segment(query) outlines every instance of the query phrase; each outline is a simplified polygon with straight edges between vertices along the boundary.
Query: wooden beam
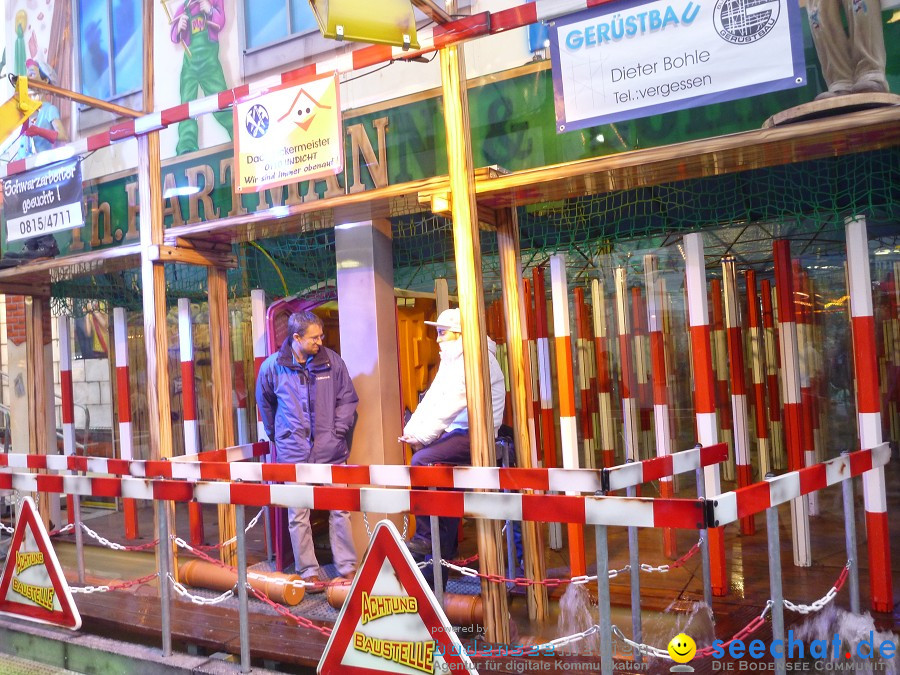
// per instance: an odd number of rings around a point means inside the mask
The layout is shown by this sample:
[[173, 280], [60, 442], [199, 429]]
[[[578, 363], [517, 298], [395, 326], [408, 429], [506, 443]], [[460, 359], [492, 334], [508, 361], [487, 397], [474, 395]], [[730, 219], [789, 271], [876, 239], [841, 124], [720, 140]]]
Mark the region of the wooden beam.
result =
[[11, 295], [18, 295], [36, 297], [49, 297], [50, 293], [50, 285], [47, 283], [36, 283], [32, 284], [11, 282], [7, 283], [0, 282], [0, 294]]
[[433, 0], [412, 0], [412, 5], [417, 8], [431, 20], [438, 24], [443, 24], [449, 22], [452, 18], [450, 14], [442, 8]]
[[[526, 335], [524, 300], [517, 214], [515, 209], [502, 209], [497, 211], [497, 239], [501, 273], [501, 290], [503, 301], [506, 335], [510, 398], [512, 405], [513, 423], [517, 463], [519, 467], [532, 468], [532, 441], [528, 428], [528, 408], [531, 404], [529, 394], [531, 390], [530, 366], [525, 348]], [[523, 521], [522, 525], [525, 577], [540, 581], [545, 576], [542, 529], [534, 521]], [[548, 599], [546, 585], [531, 585], [527, 590], [529, 617], [533, 620], [545, 620], [549, 615]]]
[[235, 255], [197, 249], [191, 249], [162, 245], [155, 245], [150, 247], [148, 255], [152, 261], [166, 263], [166, 262], [225, 268], [233, 269], [237, 267], [237, 259]]
[[[209, 336], [213, 392], [212, 407], [216, 448], [224, 448], [234, 445], [232, 365], [230, 330], [230, 319], [228, 311], [228, 296], [227, 273], [224, 269], [209, 266], [208, 271]], [[218, 509], [219, 521], [219, 543], [224, 542], [234, 537], [235, 531], [234, 506], [221, 504]], [[221, 548], [220, 555], [223, 564], [236, 565], [236, 546], [232, 544]]]
[[[460, 304], [472, 464], [476, 466], [496, 466], [496, 459], [487, 348], [480, 246], [472, 155], [463, 45], [450, 45], [440, 50], [440, 63], [444, 108], [455, 257]], [[485, 638], [489, 643], [509, 644], [509, 626], [508, 603], [505, 584], [494, 584], [483, 577], [481, 587], [484, 602]], [[498, 575], [502, 569], [500, 550], [500, 530], [498, 521], [478, 519], [476, 523], [478, 549], [481, 569], [485, 575]], [[456, 10], [456, 0], [448, 0], [447, 11], [452, 15]]]
[[28, 79], [28, 88], [41, 91], [64, 98], [115, 114], [123, 117], [138, 118], [144, 115], [142, 112], [88, 96], [66, 89], [58, 87], [33, 79]]
[[[25, 327], [27, 380], [27, 406], [29, 447], [28, 453], [34, 455], [48, 455], [47, 410], [47, 398], [48, 394], [45, 384], [45, 369], [48, 365], [44, 357], [43, 330], [44, 322], [49, 320], [48, 303], [43, 299], [25, 295]], [[49, 529], [50, 521], [50, 492], [39, 492], [36, 496], [39, 514], [45, 526]]]

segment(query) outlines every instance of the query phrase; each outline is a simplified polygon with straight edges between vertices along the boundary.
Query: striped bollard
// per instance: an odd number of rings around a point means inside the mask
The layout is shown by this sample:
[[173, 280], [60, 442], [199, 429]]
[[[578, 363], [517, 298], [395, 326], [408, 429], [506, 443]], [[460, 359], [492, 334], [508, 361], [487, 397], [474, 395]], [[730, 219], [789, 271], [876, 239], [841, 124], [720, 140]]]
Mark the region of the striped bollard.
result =
[[[647, 290], [647, 321], [649, 333], [652, 369], [652, 377], [656, 448], [656, 456], [661, 457], [671, 455], [671, 433], [669, 411], [668, 377], [663, 330], [663, 308], [665, 304], [665, 295], [663, 281], [659, 274], [657, 257], [653, 255], [645, 255], [643, 260], [645, 273], [645, 286]], [[664, 528], [663, 533], [664, 555], [674, 559], [677, 555], [676, 531], [671, 528]], [[669, 498], [674, 496], [672, 476], [662, 476], [660, 480], [660, 497]]]
[[[786, 446], [789, 471], [796, 471], [802, 468], [804, 463], [802, 451], [803, 443], [799, 353], [790, 252], [790, 242], [786, 240], [775, 240], [773, 247], [773, 255], [775, 266], [778, 321], [781, 352], [781, 362]], [[808, 513], [808, 501], [804, 496], [791, 500], [791, 513], [793, 540], [793, 554], [795, 566], [806, 567], [812, 565]]]
[[[543, 443], [543, 468], [553, 468], [557, 467], [556, 454], [556, 435], [554, 417], [552, 391], [552, 374], [550, 357], [546, 291], [544, 269], [536, 266], [533, 270], [533, 285], [535, 301], [535, 319], [540, 407], [541, 436]], [[550, 523], [548, 527], [549, 531], [549, 547], [554, 550], [562, 550], [562, 529], [560, 523]]]
[[538, 467], [537, 455], [541, 447], [540, 424], [541, 411], [540, 392], [540, 383], [537, 344], [535, 338], [535, 319], [531, 279], [523, 278], [523, 296], [525, 308], [525, 326], [528, 333], [523, 337], [529, 361], [531, 403], [528, 407], [528, 426], [532, 444], [533, 466]]
[[[728, 360], [731, 389], [731, 404], [734, 434], [734, 448], [737, 484], [740, 488], [750, 485], [753, 481], [749, 450], [748, 408], [747, 403], [745, 375], [743, 333], [740, 323], [735, 262], [734, 258], [725, 258], [722, 262], [726, 330], [727, 334]], [[751, 535], [755, 533], [755, 522], [752, 516], [740, 520], [740, 530], [743, 535]]]
[[609, 363], [609, 345], [607, 323], [606, 299], [603, 282], [597, 279], [591, 279], [591, 287], [592, 317], [593, 318], [598, 396], [600, 441], [599, 448], [604, 468], [615, 466], [615, 422], [612, 411], [612, 386]]
[[[76, 445], [74, 421], [74, 402], [72, 376], [71, 341], [71, 317], [65, 313], [58, 317], [59, 360], [61, 409], [63, 443], [63, 455], [75, 455]], [[66, 495], [68, 524], [75, 525], [75, 509], [72, 495]]]
[[747, 270], [746, 277], [748, 304], [748, 323], [750, 342], [749, 349], [751, 360], [752, 383], [754, 390], [755, 410], [755, 425], [759, 466], [760, 474], [764, 476], [772, 471], [769, 455], [769, 435], [767, 413], [765, 366], [763, 357], [765, 350], [756, 274], [753, 270]]
[[[190, 300], [181, 297], [178, 301], [179, 350], [182, 385], [182, 395], [184, 452], [185, 456], [196, 455], [199, 450], [199, 430], [196, 411], [195, 371]], [[192, 501], [189, 505], [189, 526], [191, 543], [196, 546], [204, 544], [202, 505]]]
[[[893, 268], [890, 278], [890, 329], [892, 349], [890, 382], [900, 382], [900, 261], [893, 263]], [[891, 432], [893, 438], [900, 438], [900, 387], [894, 387], [894, 397], [890, 400]]]
[[[252, 289], [251, 294], [251, 327], [254, 363], [254, 391], [260, 368], [267, 355], [266, 338], [266, 327], [265, 322], [266, 306], [265, 291], [261, 289]], [[257, 441], [261, 441], [267, 438], [260, 414], [257, 408]]]
[[[571, 340], [565, 255], [557, 254], [550, 258], [555, 348], [560, 415], [561, 451], [564, 468], [571, 469], [580, 468], [576, 418], [572, 344]], [[586, 573], [584, 530], [582, 525], [571, 522], [568, 526], [570, 567], [572, 576], [580, 576]]]
[[592, 400], [591, 381], [593, 365], [590, 350], [591, 340], [588, 334], [588, 321], [584, 299], [584, 289], [577, 286], [574, 290], [574, 300], [576, 313], [578, 378], [581, 410], [580, 420], [583, 439], [584, 468], [596, 468], [594, 433], [592, 413]]
[[716, 398], [720, 438], [728, 445], [729, 451], [728, 460], [722, 464], [722, 478], [727, 481], [735, 480], [733, 428], [731, 407], [728, 389], [728, 363], [727, 342], [724, 318], [722, 291], [722, 282], [718, 279], [712, 279], [710, 283], [710, 296], [713, 318], [711, 335], [713, 354], [713, 364], [716, 383]]
[[[802, 456], [803, 466], [812, 466], [815, 462], [815, 446], [813, 422], [814, 411], [810, 353], [812, 348], [811, 305], [806, 275], [797, 259], [792, 259], [791, 264], [797, 334], [800, 385]], [[808, 511], [810, 516], [818, 515], [818, 496], [813, 492], [808, 495]]]
[[767, 413], [770, 425], [770, 433], [772, 453], [772, 466], [777, 470], [783, 470], [786, 466], [786, 456], [784, 444], [779, 378], [778, 374], [779, 366], [779, 350], [776, 337], [774, 305], [773, 301], [774, 291], [769, 280], [761, 280], [760, 288], [763, 322], [763, 334], [765, 353], [766, 388], [768, 397], [768, 404]]
[[652, 455], [651, 449], [654, 443], [652, 424], [653, 411], [652, 404], [652, 389], [650, 381], [650, 370], [649, 341], [647, 331], [647, 314], [642, 292], [640, 286], [633, 286], [631, 290], [634, 340], [634, 363], [637, 387], [640, 428], [640, 438], [639, 447], [643, 448], [647, 459]]
[[[882, 429], [877, 364], [875, 349], [875, 334], [867, 227], [863, 215], [845, 219], [848, 267], [850, 282], [849, 290], [853, 329], [855, 371], [858, 380], [857, 401], [860, 445], [861, 449], [870, 449], [882, 444]], [[863, 473], [863, 490], [867, 524], [871, 606], [874, 611], [889, 612], [893, 609], [892, 575], [884, 467], [880, 467]]]
[[[691, 353], [694, 377], [694, 401], [698, 440], [703, 447], [718, 444], [716, 415], [715, 390], [712, 355], [703, 239], [700, 233], [690, 233], [683, 237], [686, 271], [686, 284], [691, 342]], [[708, 531], [711, 585], [714, 596], [724, 596], [728, 590], [727, 567], [722, 527], [710, 527]], [[704, 467], [705, 494], [713, 496], [721, 493], [721, 482], [718, 465]]]
[[[113, 311], [113, 320], [115, 347], [117, 407], [119, 423], [119, 430], [120, 458], [129, 461], [133, 459], [133, 441], [131, 423], [128, 341], [127, 320], [124, 308], [115, 307]], [[135, 499], [123, 498], [123, 506], [125, 526], [125, 538], [130, 539], [135, 539], [139, 537], [139, 529]]]
[[625, 268], [620, 267], [615, 269], [616, 301], [616, 315], [619, 343], [619, 363], [621, 371], [621, 395], [623, 410], [625, 461], [638, 461], [639, 457], [638, 444], [638, 418], [637, 403], [635, 398], [636, 390], [632, 352], [630, 316], [628, 306], [627, 276]]

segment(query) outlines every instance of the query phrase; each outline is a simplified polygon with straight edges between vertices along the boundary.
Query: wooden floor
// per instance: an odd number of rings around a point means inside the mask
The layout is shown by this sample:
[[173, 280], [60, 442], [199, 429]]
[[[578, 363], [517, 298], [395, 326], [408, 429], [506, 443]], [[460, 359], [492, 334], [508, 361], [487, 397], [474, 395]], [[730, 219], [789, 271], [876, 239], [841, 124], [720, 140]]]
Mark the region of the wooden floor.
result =
[[[725, 528], [730, 587], [728, 596], [714, 599], [715, 627], [697, 609], [702, 597], [699, 555], [668, 573], [640, 573], [644, 642], [663, 648], [676, 633], [684, 630], [706, 645], [716, 638], [727, 640], [761, 612], [769, 596], [769, 569], [764, 515], [756, 517], [757, 534], [741, 537], [735, 525]], [[811, 520], [813, 567], [793, 567], [788, 509], [779, 512], [785, 598], [797, 603], [809, 604], [827, 594], [846, 561], [841, 488], [833, 487], [820, 494], [821, 515]], [[85, 630], [151, 645], [160, 645], [160, 607], [155, 583], [123, 591], [75, 596]], [[273, 614], [256, 612], [251, 614], [251, 648], [255, 663], [277, 664], [284, 672], [312, 672], [328, 640], [320, 633]], [[238, 619], [234, 609], [195, 605], [178, 597], [172, 605], [173, 634], [176, 646], [237, 653], [239, 649]], [[138, 578], [156, 569], [153, 554], [115, 552], [93, 547], [87, 553], [87, 583]], [[520, 645], [559, 637], [556, 602], [551, 621], [541, 625], [528, 622], [524, 593], [516, 592], [511, 595], [511, 633]], [[612, 580], [613, 622], [631, 636], [629, 574], [622, 574]], [[860, 481], [856, 483], [858, 549], [863, 610], [868, 608], [868, 562]], [[644, 529], [640, 534], [640, 561], [656, 566], [669, 562], [662, 556], [662, 532]], [[623, 528], [609, 528], [610, 568], [621, 568], [628, 562], [627, 533]], [[125, 541], [120, 513], [89, 520], [88, 525], [112, 541]], [[895, 513], [900, 507], [900, 466], [896, 454], [886, 469], [889, 509]], [[873, 615], [877, 629], [897, 631], [900, 624], [900, 580], [894, 576], [895, 612]], [[566, 552], [547, 551], [548, 577], [568, 577]], [[247, 537], [251, 562], [263, 559], [266, 551], [259, 526]], [[70, 583], [77, 583], [72, 546], [59, 542], [58, 549]], [[143, 542], [150, 539], [153, 516], [149, 508], [141, 511]], [[697, 539], [694, 532], [678, 532], [679, 552], [686, 552]], [[514, 663], [493, 659], [481, 672], [500, 668], [500, 672], [516, 672]], [[772, 637], [768, 622], [752, 636], [767, 643]], [[697, 672], [714, 672], [710, 660], [691, 662]], [[547, 672], [562, 671], [560, 657], [548, 657]], [[850, 608], [846, 585], [836, 598], [837, 606]], [[895, 569], [900, 558], [897, 530], [891, 542]], [[593, 531], [585, 532], [589, 563], [594, 555]], [[669, 672], [670, 663], [654, 662], [646, 672]], [[187, 533], [186, 510], [178, 510], [178, 531]], [[787, 626], [797, 626], [805, 618], [786, 611]], [[462, 543], [462, 556], [472, 551], [473, 535]], [[211, 534], [216, 519], [212, 510], [207, 515], [207, 531]], [[592, 657], [565, 657], [573, 660], [596, 664]], [[554, 590], [553, 598], [561, 596], [564, 586]], [[476, 666], [486, 660], [475, 658]]]

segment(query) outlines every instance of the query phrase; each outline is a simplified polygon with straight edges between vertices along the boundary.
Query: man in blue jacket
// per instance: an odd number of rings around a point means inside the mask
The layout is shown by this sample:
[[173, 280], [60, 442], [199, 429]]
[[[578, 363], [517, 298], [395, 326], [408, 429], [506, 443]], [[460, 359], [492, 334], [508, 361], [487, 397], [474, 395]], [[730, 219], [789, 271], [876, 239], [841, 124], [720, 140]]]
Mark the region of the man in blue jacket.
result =
[[[324, 334], [322, 320], [310, 311], [292, 314], [288, 322], [289, 335], [278, 352], [271, 355], [261, 365], [256, 388], [257, 405], [269, 440], [275, 444], [277, 461], [281, 463], [309, 463], [338, 464], [345, 463], [349, 455], [348, 436], [353, 426], [358, 399], [346, 365], [338, 354], [322, 344]], [[288, 517], [296, 570], [305, 581], [319, 583], [319, 569], [310, 528], [309, 509], [288, 508]], [[329, 519], [330, 541], [335, 565], [341, 577], [350, 578], [355, 574], [357, 559], [351, 536], [348, 511], [331, 511]], [[323, 587], [307, 588], [310, 593], [321, 592]]]

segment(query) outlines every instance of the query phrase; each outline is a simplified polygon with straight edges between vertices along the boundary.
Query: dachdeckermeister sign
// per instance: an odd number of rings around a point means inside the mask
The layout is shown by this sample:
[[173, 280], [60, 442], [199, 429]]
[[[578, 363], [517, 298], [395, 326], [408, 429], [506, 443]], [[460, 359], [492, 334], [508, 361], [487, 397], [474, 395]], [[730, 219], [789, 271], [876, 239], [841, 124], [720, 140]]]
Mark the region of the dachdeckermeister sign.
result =
[[74, 159], [8, 177], [3, 182], [3, 213], [6, 224], [8, 241], [22, 240], [41, 235], [53, 233], [82, 226], [84, 222], [82, 204], [83, 194], [81, 170], [79, 161]]
[[551, 43], [557, 129], [561, 132], [727, 101], [806, 84], [799, 6], [796, 0], [621, 0], [551, 22]]

